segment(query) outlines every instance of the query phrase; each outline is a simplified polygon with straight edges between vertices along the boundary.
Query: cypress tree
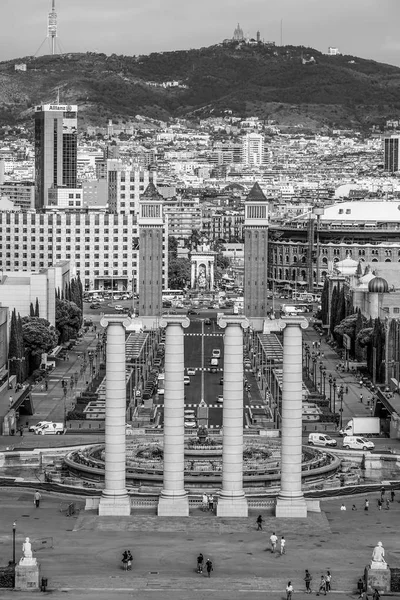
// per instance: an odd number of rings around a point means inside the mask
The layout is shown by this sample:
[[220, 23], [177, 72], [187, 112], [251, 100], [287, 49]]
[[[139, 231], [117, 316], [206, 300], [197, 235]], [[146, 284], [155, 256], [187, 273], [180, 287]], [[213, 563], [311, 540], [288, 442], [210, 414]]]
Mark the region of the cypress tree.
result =
[[330, 331], [333, 336], [334, 329], [337, 324], [336, 320], [337, 318], [337, 311], [338, 295], [338, 291], [336, 286], [334, 286], [332, 293], [331, 303], [330, 320]]
[[35, 312], [34, 316], [37, 317], [41, 316], [40, 315], [39, 306], [38, 298], [36, 298], [35, 308]]
[[32, 301], [30, 304], [30, 317], [34, 317], [35, 316], [35, 312], [34, 307]]
[[325, 278], [323, 289], [321, 295], [321, 313], [323, 324], [325, 325], [328, 323], [329, 319], [329, 280]]
[[27, 358], [25, 350], [24, 340], [23, 335], [22, 320], [20, 314], [18, 314], [17, 321], [18, 345], [18, 356], [26, 360], [19, 362], [20, 369], [19, 370], [20, 378], [19, 382], [21, 383], [26, 380], [27, 374]]

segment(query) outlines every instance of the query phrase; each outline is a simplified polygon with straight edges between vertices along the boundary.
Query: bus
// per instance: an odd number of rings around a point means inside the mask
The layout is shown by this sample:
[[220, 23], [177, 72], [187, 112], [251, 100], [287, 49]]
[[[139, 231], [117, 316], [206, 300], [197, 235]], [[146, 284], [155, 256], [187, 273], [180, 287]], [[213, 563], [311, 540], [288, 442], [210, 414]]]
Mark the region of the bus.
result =
[[293, 291], [292, 294], [292, 299], [296, 301], [309, 302], [313, 302], [314, 300], [314, 294], [307, 292], [301, 292]]
[[165, 289], [163, 290], [162, 291], [162, 300], [183, 300], [185, 297], [185, 291], [181, 289]]

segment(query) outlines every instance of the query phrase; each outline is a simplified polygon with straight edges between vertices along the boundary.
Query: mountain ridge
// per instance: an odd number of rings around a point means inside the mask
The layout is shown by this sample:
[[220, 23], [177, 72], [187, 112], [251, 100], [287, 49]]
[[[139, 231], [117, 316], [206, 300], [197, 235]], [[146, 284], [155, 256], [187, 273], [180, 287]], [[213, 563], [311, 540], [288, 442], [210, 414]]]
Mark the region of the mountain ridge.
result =
[[[366, 59], [342, 55], [328, 56], [312, 48], [288, 46], [282, 47], [261, 44], [252, 46], [233, 43], [197, 49], [132, 56], [107, 55], [89, 52], [15, 59], [0, 63], [0, 120], [26, 121], [31, 118], [35, 104], [54, 102], [59, 90], [63, 103], [78, 104], [80, 118], [85, 124], [104, 125], [108, 119], [130, 120], [138, 114], [165, 121], [172, 117], [201, 118], [229, 113], [239, 117], [253, 116], [291, 124], [302, 123], [306, 127], [367, 127], [372, 123], [381, 122], [400, 113], [400, 68]], [[15, 71], [15, 64], [26, 63], [27, 71]]]

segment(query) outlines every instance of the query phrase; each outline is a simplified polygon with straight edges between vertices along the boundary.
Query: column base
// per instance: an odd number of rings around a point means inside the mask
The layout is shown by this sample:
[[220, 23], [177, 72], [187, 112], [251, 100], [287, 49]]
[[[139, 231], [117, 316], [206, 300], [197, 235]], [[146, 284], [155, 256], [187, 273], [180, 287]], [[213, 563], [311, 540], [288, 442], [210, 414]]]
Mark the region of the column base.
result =
[[289, 498], [280, 498], [278, 497], [276, 502], [275, 511], [275, 516], [278, 518], [307, 518], [307, 505], [305, 500], [303, 497]]
[[391, 588], [391, 571], [389, 568], [383, 569], [374, 569], [369, 566], [365, 568], [364, 576], [367, 592], [373, 594], [375, 587], [381, 593], [390, 592]]
[[39, 589], [40, 570], [39, 563], [34, 559], [29, 560], [25, 559], [25, 564], [22, 558], [20, 562], [15, 568], [15, 590], [34, 591]]
[[226, 497], [221, 495], [218, 499], [216, 514], [219, 517], [248, 517], [248, 505], [247, 500], [245, 496], [231, 497]]
[[180, 495], [175, 496], [165, 495], [161, 494], [158, 501], [157, 514], [159, 516], [178, 516], [189, 517], [189, 498], [187, 493]]
[[130, 516], [131, 512], [130, 498], [127, 494], [126, 496], [101, 496], [98, 511], [99, 516]]

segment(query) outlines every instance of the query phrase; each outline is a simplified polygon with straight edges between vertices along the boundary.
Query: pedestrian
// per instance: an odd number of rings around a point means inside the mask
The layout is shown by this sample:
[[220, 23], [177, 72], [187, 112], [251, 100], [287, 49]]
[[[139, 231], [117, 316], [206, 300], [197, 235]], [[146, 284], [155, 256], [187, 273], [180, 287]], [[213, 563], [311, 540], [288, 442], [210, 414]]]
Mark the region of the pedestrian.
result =
[[365, 500], [364, 510], [367, 511], [369, 510], [369, 501], [370, 500], [366, 499]]
[[262, 526], [263, 520], [262, 515], [259, 515], [257, 518], [256, 522], [257, 524], [257, 531], [260, 530], [262, 531]]
[[372, 598], [374, 599], [372, 600], [380, 600], [380, 594], [377, 588], [375, 588], [373, 594]]
[[341, 509], [341, 511], [345, 511], [347, 510], [345, 505], [346, 504], [342, 503], [340, 511]]
[[363, 403], [363, 394], [360, 394], [360, 402]]
[[389, 510], [390, 508], [389, 498], [387, 498], [386, 501], [386, 510]]
[[382, 502], [384, 500], [385, 492], [385, 488], [386, 487], [382, 486], [380, 491], [381, 497]]
[[200, 553], [197, 558], [197, 573], [201, 573], [200, 574], [203, 572], [203, 566], [204, 558], [202, 553]]
[[203, 493], [202, 498], [202, 507], [203, 511], [207, 511], [208, 509], [208, 498], [206, 493]]
[[206, 562], [206, 568], [208, 576], [209, 577], [211, 577], [211, 571], [213, 571], [213, 566], [212, 561], [208, 558]]
[[128, 568], [128, 552], [126, 549], [123, 553], [122, 561], [123, 567], [123, 568], [126, 572]]
[[395, 494], [394, 490], [392, 488], [391, 492], [390, 490], [391, 502], [394, 502]]
[[364, 590], [364, 582], [362, 578], [360, 577], [357, 583], [357, 587], [359, 595], [359, 599], [362, 599]]
[[378, 504], [378, 508], [381, 512], [382, 508], [382, 500], [380, 497], [377, 502]]
[[355, 504], [353, 504], [352, 507], [352, 511], [356, 511], [357, 509]]
[[127, 569], [128, 571], [132, 570], [132, 565], [133, 557], [130, 550], [128, 551], [127, 560]]
[[209, 511], [213, 512], [214, 506], [214, 499], [212, 494], [210, 494], [208, 498], [208, 505]]
[[324, 352], [321, 352], [321, 358], [324, 359]]
[[349, 389], [347, 384], [345, 387], [345, 393], [348, 394]]
[[328, 569], [326, 576], [325, 575], [326, 587], [326, 591], [329, 592], [331, 591], [331, 585], [332, 577], [330, 572]]
[[9, 406], [11, 406], [13, 404], [14, 400], [12, 396], [9, 396]]
[[40, 492], [37, 489], [34, 494], [34, 503], [36, 508], [39, 508], [40, 504], [41, 496]]
[[306, 593], [311, 593], [311, 587], [310, 587], [312, 579], [312, 576], [306, 568], [305, 572], [305, 576], [304, 579], [306, 587]]
[[40, 387], [41, 392], [45, 392], [44, 391], [45, 387], [44, 389], [44, 384], [42, 383]]
[[46, 379], [45, 384], [45, 390], [48, 391], [48, 382]]
[[285, 545], [286, 547], [286, 541], [283, 535], [282, 534], [280, 545], [280, 551], [281, 555], [286, 554]]
[[23, 434], [24, 429], [22, 425], [19, 427], [20, 436], [21, 436], [22, 438]]
[[288, 583], [286, 587], [286, 596], [287, 600], [291, 600], [293, 591], [293, 587], [290, 580]]
[[326, 594], [326, 581], [324, 575], [321, 575], [321, 578], [319, 583], [319, 587], [318, 591], [316, 595], [318, 596], [319, 595], [323, 592], [325, 596]]
[[271, 550], [273, 554], [275, 551], [276, 547], [278, 539], [274, 531], [273, 533], [270, 537]]

